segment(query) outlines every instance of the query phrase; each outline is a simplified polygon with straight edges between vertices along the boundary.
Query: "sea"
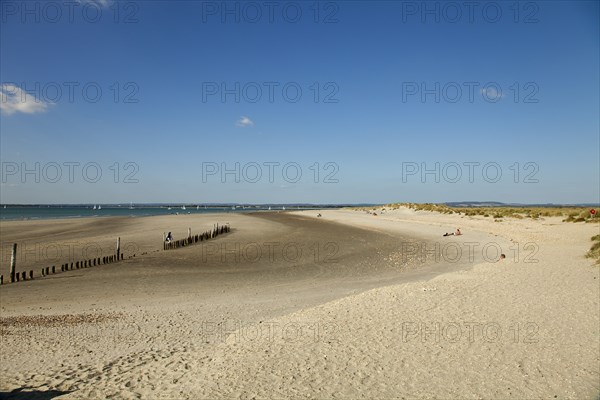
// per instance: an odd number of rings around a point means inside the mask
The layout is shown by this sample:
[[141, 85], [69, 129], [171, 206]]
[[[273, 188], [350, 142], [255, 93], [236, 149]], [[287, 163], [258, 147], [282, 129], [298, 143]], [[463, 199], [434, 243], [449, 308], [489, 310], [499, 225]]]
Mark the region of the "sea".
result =
[[141, 217], [163, 215], [178, 215], [216, 213], [242, 213], [262, 211], [304, 210], [342, 207], [334, 205], [289, 205], [276, 204], [272, 205], [25, 205], [0, 205], [0, 220], [31, 220], [50, 219], [100, 217]]

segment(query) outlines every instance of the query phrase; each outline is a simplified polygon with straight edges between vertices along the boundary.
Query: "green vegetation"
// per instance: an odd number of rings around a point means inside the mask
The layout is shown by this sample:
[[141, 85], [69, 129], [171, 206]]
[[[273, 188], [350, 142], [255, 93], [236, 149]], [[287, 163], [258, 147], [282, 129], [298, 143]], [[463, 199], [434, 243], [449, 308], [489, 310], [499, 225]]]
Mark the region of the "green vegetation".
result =
[[592, 237], [591, 239], [593, 243], [591, 248], [587, 254], [587, 258], [592, 258], [596, 260], [596, 264], [600, 264], [600, 234]]
[[450, 207], [446, 205], [427, 203], [423, 204], [413, 203], [394, 203], [383, 206], [388, 209], [396, 209], [403, 207], [419, 211], [426, 211], [437, 212], [445, 214], [456, 214], [468, 216], [482, 216], [496, 220], [504, 218], [514, 218], [521, 219], [526, 218], [537, 219], [545, 217], [564, 217], [563, 221], [568, 222], [596, 222], [600, 221], [598, 214], [591, 215], [589, 208], [579, 207], [571, 207], [567, 206], [563, 207]]

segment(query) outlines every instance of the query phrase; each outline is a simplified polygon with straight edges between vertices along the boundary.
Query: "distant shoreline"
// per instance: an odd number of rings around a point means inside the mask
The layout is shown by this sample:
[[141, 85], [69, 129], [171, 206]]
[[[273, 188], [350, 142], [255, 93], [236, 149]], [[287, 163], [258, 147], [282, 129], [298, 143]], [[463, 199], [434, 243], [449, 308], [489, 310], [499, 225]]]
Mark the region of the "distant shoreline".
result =
[[[237, 214], [242, 213], [295, 210], [297, 211], [323, 209], [323, 207], [300, 207], [284, 206], [260, 208], [258, 207], [213, 207], [201, 208], [183, 206], [166, 208], [161, 206], [149, 206], [129, 208], [130, 207], [117, 207], [105, 206], [101, 209], [92, 209], [88, 206], [56, 206], [52, 207], [46, 206], [30, 206], [28, 207], [14, 207], [0, 208], [0, 221], [32, 221], [89, 218], [122, 217], [135, 217], [133, 218], [156, 216], [181, 215], [215, 214], [220, 213], [228, 214], [233, 213]], [[329, 207], [329, 209], [335, 209], [341, 207]]]

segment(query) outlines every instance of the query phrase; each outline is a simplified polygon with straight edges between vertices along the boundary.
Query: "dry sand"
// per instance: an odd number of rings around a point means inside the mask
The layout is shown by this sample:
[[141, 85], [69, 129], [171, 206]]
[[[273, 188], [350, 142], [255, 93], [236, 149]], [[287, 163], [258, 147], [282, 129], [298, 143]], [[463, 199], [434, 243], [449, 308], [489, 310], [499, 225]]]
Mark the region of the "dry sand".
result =
[[[1, 287], [0, 394], [7, 398], [130, 398], [424, 398], [596, 398], [600, 392], [599, 298], [600, 286], [599, 270], [584, 256], [599, 225], [563, 223], [558, 219], [502, 221], [399, 209], [375, 216], [352, 210], [322, 210], [323, 218], [316, 218], [317, 212], [210, 215], [1, 223], [2, 243], [28, 241], [39, 243], [76, 241], [79, 249], [92, 242], [110, 249], [117, 235], [126, 243], [135, 243], [136, 256], [119, 263], [63, 273]], [[212, 241], [172, 251], [159, 251], [163, 231], [173, 231], [175, 238], [185, 237], [188, 225], [197, 233], [210, 228], [214, 222], [230, 223], [234, 231]], [[21, 265], [24, 269], [50, 261], [32, 253]], [[460, 226], [463, 236], [445, 238], [440, 235]], [[499, 249], [508, 256], [497, 263]], [[7, 268], [3, 253], [2, 272]]]

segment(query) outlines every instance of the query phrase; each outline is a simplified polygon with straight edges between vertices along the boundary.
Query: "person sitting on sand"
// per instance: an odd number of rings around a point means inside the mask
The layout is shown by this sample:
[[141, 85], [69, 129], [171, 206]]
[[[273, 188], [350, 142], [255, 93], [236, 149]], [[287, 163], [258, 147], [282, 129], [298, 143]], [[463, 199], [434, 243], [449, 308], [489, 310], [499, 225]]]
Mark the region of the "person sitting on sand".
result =
[[169, 232], [166, 238], [166, 242], [168, 242], [168, 243], [172, 241], [173, 241], [172, 233], [170, 232]]
[[457, 228], [455, 233], [453, 234], [456, 236], [462, 235], [462, 234], [459, 228]]

